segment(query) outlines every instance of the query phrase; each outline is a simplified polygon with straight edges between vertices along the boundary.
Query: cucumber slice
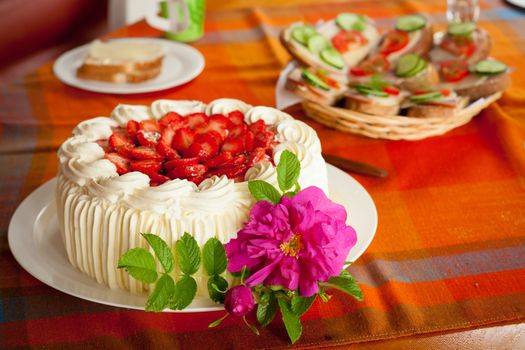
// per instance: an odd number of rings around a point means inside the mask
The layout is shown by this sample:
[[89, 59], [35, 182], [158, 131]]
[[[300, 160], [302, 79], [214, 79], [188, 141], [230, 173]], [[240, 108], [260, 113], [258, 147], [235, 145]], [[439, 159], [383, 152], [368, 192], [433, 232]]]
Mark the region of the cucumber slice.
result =
[[386, 97], [390, 96], [386, 92], [379, 90], [373, 88], [373, 87], [366, 85], [356, 84], [352, 86], [358, 91], [358, 93], [365, 95], [371, 95], [379, 97]]
[[317, 76], [314, 73], [307, 69], [302, 70], [302, 77], [304, 81], [313, 86], [320, 89], [325, 91], [329, 91], [330, 87], [323, 81]]
[[332, 47], [329, 47], [324, 49], [320, 52], [320, 56], [323, 61], [328, 64], [338, 69], [342, 69], [344, 66], [344, 60], [342, 56], [336, 49]]
[[366, 20], [362, 15], [358, 15], [353, 13], [340, 13], [336, 18], [336, 24], [341, 28], [348, 31], [353, 30], [361, 32], [366, 28]]
[[317, 54], [321, 51], [330, 46], [329, 42], [326, 38], [319, 34], [314, 34], [314, 35], [308, 38], [307, 46], [310, 52]]
[[495, 60], [482, 60], [475, 65], [474, 69], [476, 73], [486, 75], [493, 75], [501, 73], [507, 70], [508, 68], [505, 64], [499, 61]]
[[468, 36], [476, 30], [476, 24], [472, 22], [455, 22], [449, 24], [447, 32], [451, 35], [454, 36]]
[[431, 92], [423, 94], [410, 96], [410, 101], [416, 103], [424, 103], [440, 99], [440, 98], [444, 96], [439, 91], [437, 92]]
[[410, 15], [399, 18], [396, 22], [396, 29], [407, 32], [410, 32], [418, 30], [426, 26], [427, 21], [424, 17], [417, 15]]
[[301, 25], [294, 27], [291, 33], [292, 38], [301, 44], [306, 46], [310, 37], [316, 34], [316, 30], [312, 26], [302, 25]]
[[379, 97], [387, 97], [389, 96], [388, 93], [381, 91], [372, 89], [365, 92], [358, 90], [359, 92], [364, 94], [371, 95]]
[[400, 57], [395, 70], [395, 74], [400, 77], [406, 77], [413, 76], [426, 67], [426, 62], [418, 55], [413, 53], [409, 53]]
[[408, 78], [413, 77], [417, 75], [421, 72], [426, 69], [428, 64], [426, 60], [422, 59], [421, 60], [417, 62], [419, 63], [414, 67], [414, 69], [407, 73], [404, 77]]

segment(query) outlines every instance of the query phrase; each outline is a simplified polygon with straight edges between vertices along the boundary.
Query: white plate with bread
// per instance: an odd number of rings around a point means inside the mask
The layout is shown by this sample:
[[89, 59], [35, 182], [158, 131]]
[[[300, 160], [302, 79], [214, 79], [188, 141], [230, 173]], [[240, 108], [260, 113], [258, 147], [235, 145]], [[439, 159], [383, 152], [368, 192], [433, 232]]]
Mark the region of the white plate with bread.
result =
[[280, 41], [294, 59], [281, 74], [276, 91], [277, 107], [282, 108], [301, 100], [303, 108], [308, 116], [326, 125], [341, 130], [378, 138], [397, 139], [418, 139], [441, 134], [468, 121], [500, 96], [510, 84], [511, 69], [490, 55], [492, 45], [490, 35], [481, 27], [473, 22], [450, 23], [446, 32], [434, 33], [432, 24], [423, 15], [409, 15], [398, 18], [393, 29], [389, 28], [380, 33], [373, 20], [360, 14], [342, 13], [333, 19], [314, 26], [303, 22], [293, 23], [281, 32]]
[[102, 42], [98, 40], [71, 50], [61, 55], [55, 62], [53, 68], [54, 73], [59, 80], [68, 85], [81, 89], [101, 93], [124, 94], [132, 94], [159, 91], [181, 85], [190, 81], [199, 75], [204, 68], [205, 62], [203, 55], [196, 49], [188, 45], [163, 39], [151, 38], [122, 38]]

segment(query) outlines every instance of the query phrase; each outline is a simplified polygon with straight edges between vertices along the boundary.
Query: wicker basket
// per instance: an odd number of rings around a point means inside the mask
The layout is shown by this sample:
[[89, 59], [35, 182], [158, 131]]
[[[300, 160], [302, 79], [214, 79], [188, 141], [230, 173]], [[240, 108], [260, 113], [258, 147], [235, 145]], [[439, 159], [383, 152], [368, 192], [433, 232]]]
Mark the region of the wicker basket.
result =
[[502, 96], [502, 91], [478, 100], [471, 103], [452, 118], [445, 117], [418, 118], [402, 116], [377, 116], [365, 114], [351, 110], [323, 105], [315, 102], [306, 100], [301, 103], [307, 116], [325, 125], [341, 131], [367, 136], [373, 138], [377, 138], [393, 140], [417, 140], [426, 138], [432, 136], [441, 135], [455, 128], [467, 123], [482, 110]]

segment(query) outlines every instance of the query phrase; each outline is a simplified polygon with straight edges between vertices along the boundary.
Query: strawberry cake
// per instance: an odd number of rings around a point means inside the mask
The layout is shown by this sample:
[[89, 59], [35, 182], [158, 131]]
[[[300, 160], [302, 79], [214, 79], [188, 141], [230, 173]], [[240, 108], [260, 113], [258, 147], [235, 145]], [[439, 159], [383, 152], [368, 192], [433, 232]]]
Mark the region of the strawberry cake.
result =
[[[156, 100], [151, 106], [119, 105], [112, 111], [111, 117], [98, 117], [84, 121], [76, 126], [71, 137], [62, 144], [58, 152], [60, 162], [56, 195], [60, 230], [70, 263], [100, 283], [138, 293], [145, 291], [147, 287], [117, 268], [118, 258], [131, 248], [148, 246], [139, 233], [152, 232], [172, 244], [185, 232], [192, 234], [201, 246], [212, 236], [224, 242], [229, 241], [248, 218], [249, 210], [254, 202], [248, 190], [248, 180], [261, 179], [277, 185], [276, 168], [282, 152], [287, 149], [297, 155], [301, 163], [299, 183], [302, 188], [313, 185], [327, 191], [326, 165], [321, 155], [320, 142], [315, 131], [304, 123], [279, 110], [261, 106], [254, 107], [239, 100], [219, 99], [207, 104], [197, 101]], [[201, 277], [199, 284], [206, 282]]]

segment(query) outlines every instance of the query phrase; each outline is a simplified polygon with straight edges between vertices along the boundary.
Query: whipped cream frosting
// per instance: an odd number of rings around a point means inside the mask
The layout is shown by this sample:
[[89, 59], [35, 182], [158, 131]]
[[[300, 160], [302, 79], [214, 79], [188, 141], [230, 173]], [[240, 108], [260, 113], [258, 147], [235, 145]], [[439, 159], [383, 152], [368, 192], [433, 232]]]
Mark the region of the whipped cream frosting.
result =
[[[276, 169], [274, 164], [278, 164], [282, 153], [286, 149], [296, 154], [301, 162], [301, 172], [299, 183], [303, 188], [314, 184], [327, 192], [326, 165], [321, 155], [321, 146], [315, 131], [306, 124], [276, 109], [268, 107], [253, 107], [241, 101], [232, 99], [218, 99], [207, 105], [199, 101], [156, 100], [151, 106], [118, 105], [113, 111], [110, 118], [99, 117], [84, 121], [74, 129], [73, 136], [64, 142], [57, 153], [60, 162], [56, 197], [61, 231], [70, 262], [85, 273], [112, 288], [123, 288], [139, 294], [148, 288], [116, 268], [118, 260], [127, 250], [136, 247], [149, 248], [139, 233], [152, 232], [172, 244], [186, 232], [192, 234], [201, 246], [210, 238], [215, 237], [225, 242], [233, 238], [249, 216], [249, 211], [254, 202], [247, 187], [247, 180], [261, 179], [277, 185]], [[199, 186], [184, 179], [174, 179], [155, 187], [149, 186], [149, 176], [138, 172], [132, 172], [119, 176], [114, 165], [104, 158], [104, 151], [95, 141], [110, 137], [113, 128], [126, 125], [129, 120], [158, 119], [171, 110], [183, 115], [198, 112], [209, 114], [228, 113], [236, 110], [245, 112], [245, 121], [250, 124], [262, 119], [276, 130], [275, 138], [280, 142], [273, 150], [273, 163], [268, 161], [257, 163], [246, 172], [245, 181], [236, 183], [224, 176], [205, 179]], [[199, 277], [199, 293], [205, 293], [205, 277]]]

